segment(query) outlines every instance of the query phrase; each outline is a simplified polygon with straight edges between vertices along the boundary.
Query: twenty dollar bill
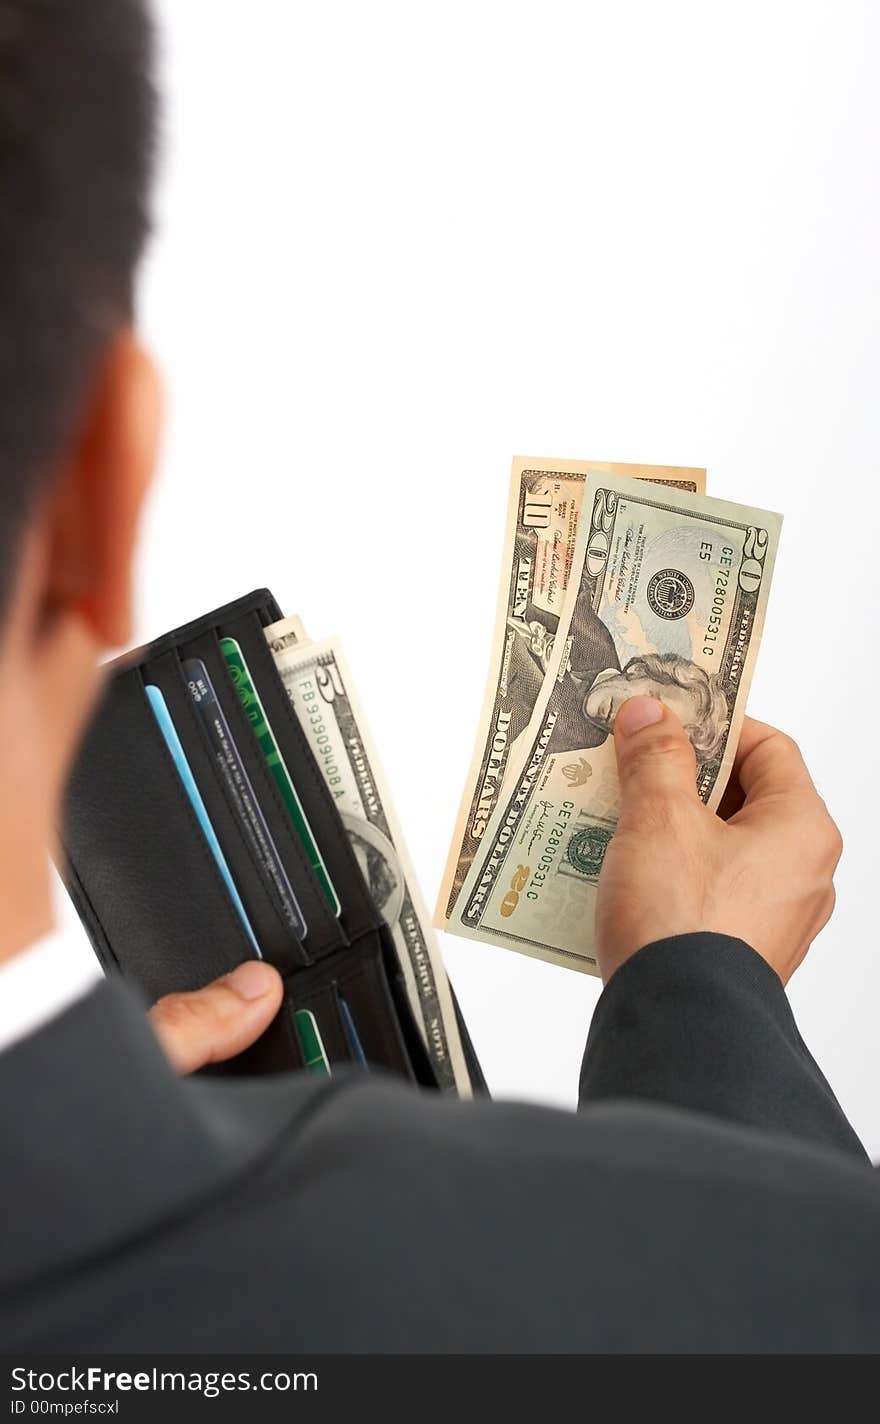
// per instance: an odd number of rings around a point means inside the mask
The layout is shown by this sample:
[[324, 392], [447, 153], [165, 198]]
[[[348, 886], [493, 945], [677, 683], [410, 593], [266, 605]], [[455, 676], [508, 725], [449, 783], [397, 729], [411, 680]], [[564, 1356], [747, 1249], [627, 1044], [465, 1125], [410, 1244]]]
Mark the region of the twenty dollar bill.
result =
[[545, 672], [542, 612], [525, 621], [510, 659], [532, 658], [542, 685], [533, 715], [451, 913], [448, 930], [596, 974], [593, 946], [594, 912], [599, 871], [617, 820], [619, 792], [611, 727], [620, 704], [633, 694], [652, 694], [672, 707], [687, 728], [697, 756], [697, 793], [711, 809], [718, 805], [731, 769], [762, 629], [781, 522], [780, 516], [599, 471], [591, 471], [583, 490], [583, 509], [572, 564], [569, 592], [560, 618], [552, 621], [553, 649]]
[[569, 580], [587, 471], [593, 470], [651, 481], [692, 492], [705, 492], [705, 470], [698, 468], [622, 464], [515, 457], [512, 469], [498, 610], [481, 717], [474, 750], [436, 908], [435, 924], [444, 927], [498, 800], [508, 765], [515, 761], [517, 745], [531, 718], [549, 662]]
[[302, 623], [294, 617], [266, 627], [265, 633], [286, 690], [316, 762], [333, 797], [374, 903], [389, 926], [415, 1020], [421, 1030], [440, 1088], [467, 1098], [472, 1090], [447, 977], [395, 815], [385, 781], [346, 662], [336, 640], [306, 641]]

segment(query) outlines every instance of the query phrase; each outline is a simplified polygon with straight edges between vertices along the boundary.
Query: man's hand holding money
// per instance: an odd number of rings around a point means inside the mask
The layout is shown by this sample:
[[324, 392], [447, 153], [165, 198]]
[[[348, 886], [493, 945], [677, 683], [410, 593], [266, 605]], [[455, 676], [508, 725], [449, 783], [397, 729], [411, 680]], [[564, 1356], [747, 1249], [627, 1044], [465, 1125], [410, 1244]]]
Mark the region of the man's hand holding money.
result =
[[700, 801], [695, 788], [695, 759], [692, 745], [674, 713], [654, 698], [636, 697], [625, 703], [616, 717], [614, 736], [621, 792], [620, 820], [601, 867], [596, 912], [596, 953], [604, 982], [640, 948], [676, 935], [711, 930], [741, 939], [757, 951], [786, 983], [831, 915], [834, 903], [833, 875], [842, 851], [841, 836], [815, 788], [795, 743], [781, 732], [747, 717], [743, 725], [733, 775], [718, 815]]

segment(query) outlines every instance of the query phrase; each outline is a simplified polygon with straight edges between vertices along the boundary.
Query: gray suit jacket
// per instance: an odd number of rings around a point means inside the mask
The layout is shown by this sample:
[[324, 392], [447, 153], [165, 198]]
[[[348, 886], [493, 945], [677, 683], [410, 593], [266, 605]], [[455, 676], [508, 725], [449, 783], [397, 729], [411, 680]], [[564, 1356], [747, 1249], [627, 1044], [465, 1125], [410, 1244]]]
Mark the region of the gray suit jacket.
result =
[[377, 1075], [177, 1080], [161, 1057], [137, 1002], [116, 985], [103, 986], [0, 1058], [0, 1336], [5, 1351], [459, 1351], [874, 1350], [880, 1340], [880, 1183], [800, 1037], [776, 976], [745, 944], [716, 936], [689, 936], [645, 948], [619, 971], [601, 997], [586, 1050], [579, 1115], [525, 1106], [445, 1101]]

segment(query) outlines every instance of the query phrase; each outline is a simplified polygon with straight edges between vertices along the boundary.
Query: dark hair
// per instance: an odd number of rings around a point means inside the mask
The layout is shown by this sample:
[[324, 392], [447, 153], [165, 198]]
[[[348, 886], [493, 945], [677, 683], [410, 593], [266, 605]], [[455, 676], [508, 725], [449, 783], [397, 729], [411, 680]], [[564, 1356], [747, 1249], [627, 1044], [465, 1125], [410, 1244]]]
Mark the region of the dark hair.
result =
[[10, 589], [25, 523], [76, 431], [89, 383], [112, 336], [131, 318], [134, 274], [148, 227], [147, 207], [154, 145], [155, 97], [152, 82], [152, 28], [144, 0], [0, 0], [0, 610]]

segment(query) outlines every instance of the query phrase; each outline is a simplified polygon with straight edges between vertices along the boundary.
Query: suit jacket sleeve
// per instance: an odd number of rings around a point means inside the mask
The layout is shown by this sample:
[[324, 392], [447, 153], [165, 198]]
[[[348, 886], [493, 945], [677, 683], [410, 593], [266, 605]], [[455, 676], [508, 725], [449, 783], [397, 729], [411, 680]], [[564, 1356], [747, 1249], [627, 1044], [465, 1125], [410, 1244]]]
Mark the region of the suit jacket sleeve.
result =
[[802, 1040], [780, 980], [764, 959], [742, 941], [715, 933], [681, 935], [646, 946], [620, 967], [605, 987], [591, 1024], [580, 1080], [580, 1105], [611, 1098], [647, 1100], [703, 1112], [738, 1123], [786, 1133], [829, 1145], [864, 1158], [864, 1150], [828, 1084]]

